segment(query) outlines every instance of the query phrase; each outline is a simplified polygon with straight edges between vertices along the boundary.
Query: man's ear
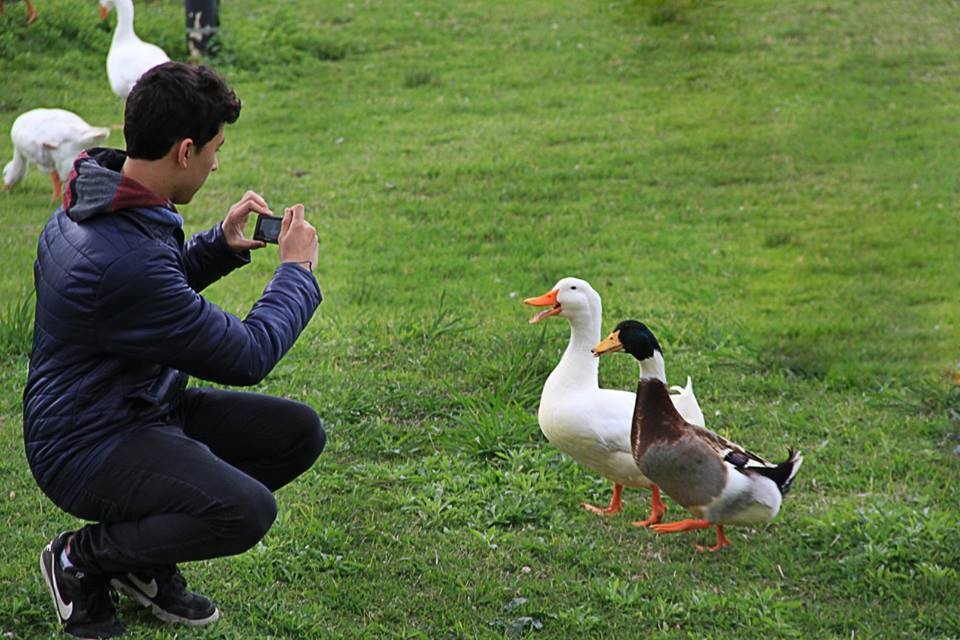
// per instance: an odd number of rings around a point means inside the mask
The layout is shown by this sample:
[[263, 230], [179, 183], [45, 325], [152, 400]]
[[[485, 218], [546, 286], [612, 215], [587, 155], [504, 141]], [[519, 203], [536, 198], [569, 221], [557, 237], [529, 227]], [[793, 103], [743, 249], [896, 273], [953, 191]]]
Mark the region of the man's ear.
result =
[[190, 138], [186, 138], [177, 143], [176, 156], [178, 166], [183, 169], [187, 168], [190, 160], [196, 152], [196, 148], [192, 139]]

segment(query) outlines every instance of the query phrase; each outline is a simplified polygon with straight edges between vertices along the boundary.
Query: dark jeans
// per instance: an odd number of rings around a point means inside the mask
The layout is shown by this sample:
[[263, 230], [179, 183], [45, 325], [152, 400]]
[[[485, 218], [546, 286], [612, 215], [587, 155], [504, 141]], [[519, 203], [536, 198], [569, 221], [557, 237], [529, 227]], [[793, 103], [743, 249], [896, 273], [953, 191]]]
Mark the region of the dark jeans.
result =
[[71, 544], [71, 558], [88, 572], [103, 574], [162, 571], [176, 563], [238, 554], [254, 546], [266, 533], [276, 517], [276, 504], [272, 493], [298, 476], [312, 465], [325, 446], [325, 433], [315, 410], [301, 403], [259, 394], [188, 388], [178, 424], [152, 426], [134, 432], [111, 453], [107, 460], [82, 488], [81, 497], [68, 509], [73, 515], [96, 522], [77, 531]]

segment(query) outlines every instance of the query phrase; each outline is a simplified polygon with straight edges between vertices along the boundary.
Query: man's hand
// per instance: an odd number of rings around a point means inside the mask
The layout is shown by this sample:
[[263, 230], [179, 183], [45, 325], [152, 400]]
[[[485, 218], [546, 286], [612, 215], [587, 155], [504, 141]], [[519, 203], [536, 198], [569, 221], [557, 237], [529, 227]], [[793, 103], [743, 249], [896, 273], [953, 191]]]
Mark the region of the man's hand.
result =
[[273, 215], [271, 210], [264, 199], [258, 194], [252, 191], [247, 191], [239, 202], [231, 206], [222, 224], [222, 230], [227, 244], [236, 254], [246, 250], [258, 249], [266, 246], [264, 242], [247, 239], [243, 233], [250, 213]]
[[280, 257], [282, 262], [297, 262], [304, 268], [312, 271], [317, 266], [318, 254], [318, 242], [316, 229], [304, 219], [304, 205], [298, 204], [285, 209], [278, 240]]

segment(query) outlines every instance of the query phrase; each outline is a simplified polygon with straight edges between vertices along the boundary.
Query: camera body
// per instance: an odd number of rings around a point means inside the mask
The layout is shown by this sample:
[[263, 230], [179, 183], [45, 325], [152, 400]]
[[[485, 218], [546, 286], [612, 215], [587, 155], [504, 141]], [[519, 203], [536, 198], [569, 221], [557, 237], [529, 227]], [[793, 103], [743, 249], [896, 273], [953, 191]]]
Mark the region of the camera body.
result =
[[253, 236], [253, 239], [269, 243], [277, 244], [282, 222], [282, 218], [268, 215], [259, 215], [256, 224]]

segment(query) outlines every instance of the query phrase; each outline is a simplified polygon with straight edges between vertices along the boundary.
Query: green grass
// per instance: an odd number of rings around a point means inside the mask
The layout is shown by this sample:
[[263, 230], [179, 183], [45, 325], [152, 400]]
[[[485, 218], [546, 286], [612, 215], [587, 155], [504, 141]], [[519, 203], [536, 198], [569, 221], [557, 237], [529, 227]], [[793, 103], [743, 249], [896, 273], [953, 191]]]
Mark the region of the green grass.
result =
[[[307, 401], [327, 420], [330, 445], [315, 467], [279, 494], [280, 518], [260, 546], [242, 556], [186, 566], [190, 583], [218, 600], [225, 618], [211, 629], [176, 631], [189, 638], [447, 638], [960, 637], [960, 456], [960, 391], [953, 381], [960, 363], [960, 57], [960, 6], [950, 2], [595, 1], [236, 2], [223, 3], [220, 53], [214, 61], [245, 103], [220, 155], [221, 168], [184, 212], [189, 232], [210, 226], [250, 187], [278, 208], [302, 200], [320, 233], [323, 304], [299, 343], [258, 389]], [[529, 327], [523, 297], [542, 294], [566, 274], [586, 278], [605, 296], [605, 329], [630, 316], [647, 321], [662, 339], [672, 380], [691, 375], [711, 427], [772, 458], [796, 445], [807, 459], [780, 516], [768, 527], [729, 530], [733, 549], [703, 557], [692, 548], [709, 533], [657, 538], [628, 524], [646, 513], [649, 496], [627, 491], [625, 515], [602, 521], [577, 505], [608, 500], [610, 485], [563, 456], [540, 436], [535, 416], [541, 385], [567, 343], [564, 321]], [[34, 171], [2, 198], [0, 341], [0, 633], [17, 639], [55, 636], [54, 612], [36, 566], [38, 550], [57, 532], [80, 524], [57, 510], [36, 488], [23, 456], [20, 416], [35, 239], [50, 211], [47, 178]], [[106, 82], [104, 61], [111, 34], [89, 0], [48, 0], [29, 29], [15, 4], [0, 19], [0, 131], [28, 108], [65, 106], [97, 125], [120, 123], [123, 109]], [[260, 293], [277, 261], [272, 247], [256, 254], [254, 264], [208, 290], [210, 299], [242, 316]], [[137, 32], [185, 60], [180, 2], [137, 2]], [[622, 356], [602, 363], [602, 384], [631, 389], [636, 365]], [[132, 639], [169, 637], [146, 613], [123, 604]]]

